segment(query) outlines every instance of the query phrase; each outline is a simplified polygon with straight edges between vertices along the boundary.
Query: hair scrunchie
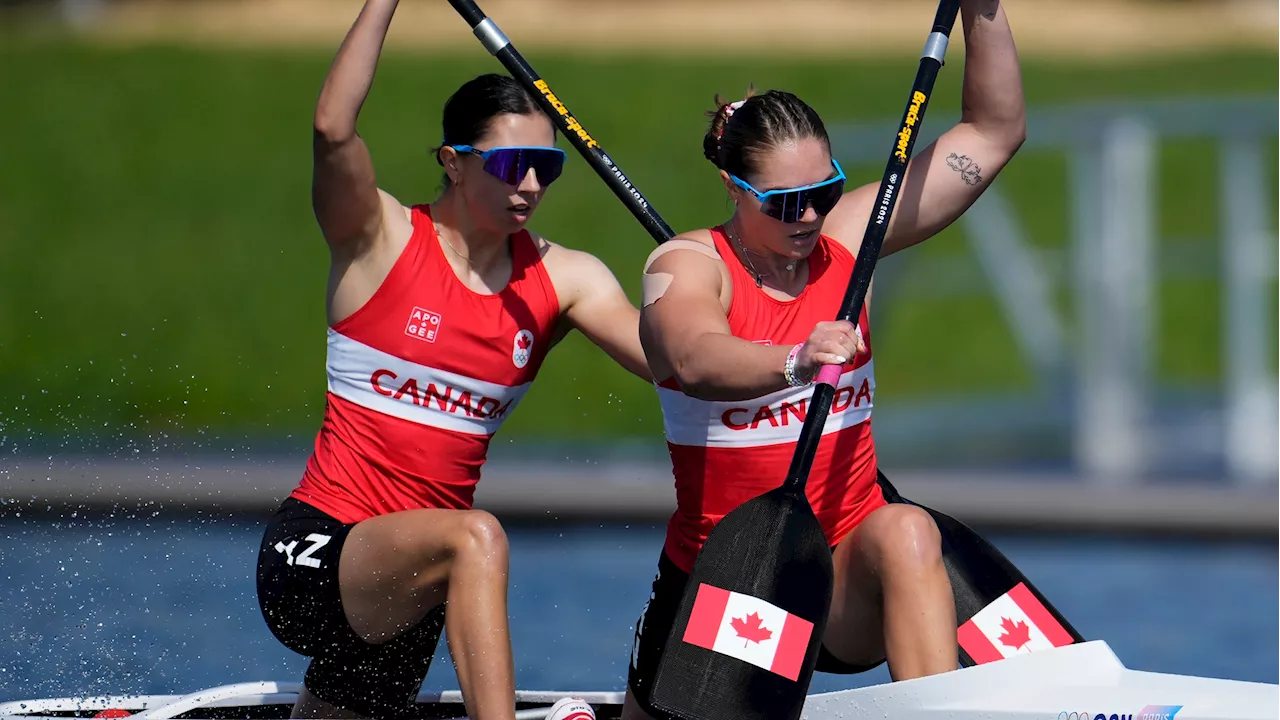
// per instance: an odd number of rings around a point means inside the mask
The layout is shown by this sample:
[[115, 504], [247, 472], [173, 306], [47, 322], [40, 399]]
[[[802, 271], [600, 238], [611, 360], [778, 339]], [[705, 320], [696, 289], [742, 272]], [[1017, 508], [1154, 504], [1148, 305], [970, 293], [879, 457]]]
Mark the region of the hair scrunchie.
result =
[[725, 119], [724, 123], [721, 126], [717, 135], [717, 140], [721, 139], [728, 123], [733, 114], [745, 104], [746, 100], [744, 99], [729, 104], [724, 107]]

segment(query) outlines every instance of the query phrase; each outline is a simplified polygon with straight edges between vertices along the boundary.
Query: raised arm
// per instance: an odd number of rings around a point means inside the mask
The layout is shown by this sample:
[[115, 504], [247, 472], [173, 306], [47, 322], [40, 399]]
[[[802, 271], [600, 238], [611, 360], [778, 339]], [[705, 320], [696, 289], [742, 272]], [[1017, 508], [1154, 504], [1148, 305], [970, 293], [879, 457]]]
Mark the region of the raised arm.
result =
[[356, 131], [358, 114], [371, 88], [381, 48], [399, 0], [367, 0], [359, 16], [343, 42], [324, 82], [315, 112], [313, 145], [314, 165], [312, 195], [313, 208], [324, 236], [333, 249], [358, 250], [380, 231], [383, 210], [372, 161], [365, 143]]
[[[951, 224], [982, 194], [1020, 147], [1026, 136], [1025, 109], [1019, 63], [1011, 31], [1000, 0], [961, 0], [961, 14], [965, 43], [961, 121], [912, 158], [880, 255], [887, 255], [925, 240]], [[859, 187], [845, 195], [827, 220], [827, 233], [850, 245], [860, 242], [874, 205], [879, 183]]]
[[[656, 379], [675, 378], [684, 394], [704, 400], [734, 401], [754, 398], [789, 387], [784, 371], [791, 346], [762, 345], [732, 335], [721, 298], [724, 280], [718, 261], [697, 250], [659, 248], [646, 271], [649, 286], [641, 313], [640, 334]], [[796, 373], [803, 379], [813, 378], [822, 363], [845, 363], [861, 347], [852, 324], [843, 322], [820, 322], [798, 355]], [[695, 243], [677, 238], [670, 243]]]

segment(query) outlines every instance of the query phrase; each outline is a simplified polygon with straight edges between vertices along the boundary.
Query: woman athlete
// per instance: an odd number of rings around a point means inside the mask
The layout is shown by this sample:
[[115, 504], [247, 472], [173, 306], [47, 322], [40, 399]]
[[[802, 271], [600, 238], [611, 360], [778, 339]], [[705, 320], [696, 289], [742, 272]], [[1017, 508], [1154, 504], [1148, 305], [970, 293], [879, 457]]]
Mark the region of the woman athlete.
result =
[[[637, 623], [624, 718], [662, 717], [649, 703], [652, 682], [697, 554], [715, 523], [743, 502], [777, 487], [786, 474], [800, 432], [813, 376], [826, 363], [845, 366], [808, 480], [807, 495], [834, 551], [835, 585], [817, 669], [837, 673], [861, 672], [887, 659], [893, 679], [913, 678], [955, 669], [958, 663], [953, 596], [941, 558], [940, 534], [927, 513], [909, 504], [887, 505], [879, 489], [870, 420], [875, 381], [866, 308], [856, 324], [829, 321], [837, 315], [878, 190], [878, 182], [844, 193], [845, 174], [831, 155], [829, 138], [817, 113], [791, 93], [772, 91], [717, 109], [703, 145], [736, 208], [723, 226], [682, 234], [653, 253], [646, 268], [641, 335], [658, 388], [677, 490], [677, 508], [671, 518], [650, 599]], [[966, 54], [961, 121], [911, 161], [882, 250], [884, 256], [923, 241], [946, 227], [974, 202], [1025, 140], [1025, 115], [1018, 60], [1010, 30], [998, 0], [962, 0]]]
[[571, 328], [577, 328], [631, 372], [650, 379], [638, 336], [639, 314], [608, 269], [594, 257], [552, 244], [524, 229], [547, 188], [560, 175], [566, 154], [554, 148], [555, 130], [527, 93], [511, 78], [489, 74], [467, 82], [448, 100], [443, 113], [443, 144], [436, 155], [446, 174], [444, 193], [432, 204], [406, 207], [377, 186], [370, 154], [355, 128], [398, 0], [368, 0], [339, 50], [323, 86], [314, 118], [313, 207], [332, 259], [328, 290], [327, 398], [324, 419], [300, 484], [284, 502], [263, 535], [257, 575], [260, 606], [271, 631], [287, 646], [311, 659], [294, 717], [400, 717], [408, 711], [431, 662], [443, 625], [469, 715], [480, 720], [514, 718], [514, 676], [506, 607], [508, 559], [505, 533], [491, 514], [470, 509], [489, 441], [526, 392], [550, 348]]

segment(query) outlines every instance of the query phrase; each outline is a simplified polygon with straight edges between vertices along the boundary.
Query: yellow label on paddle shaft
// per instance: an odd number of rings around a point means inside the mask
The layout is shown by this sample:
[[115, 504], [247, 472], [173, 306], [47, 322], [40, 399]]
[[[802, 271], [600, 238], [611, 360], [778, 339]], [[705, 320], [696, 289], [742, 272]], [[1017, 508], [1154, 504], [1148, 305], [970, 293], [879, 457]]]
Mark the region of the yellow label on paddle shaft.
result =
[[569, 113], [567, 107], [551, 92], [547, 83], [539, 78], [534, 84], [564, 119], [566, 132], [571, 132], [575, 134], [586, 143], [588, 148], [597, 148], [598, 144]]
[[920, 107], [927, 101], [927, 97], [923, 92], [915, 91], [902, 128], [898, 134], [897, 150], [893, 155], [904, 162], [908, 162], [907, 148], [914, 128], [918, 123]]

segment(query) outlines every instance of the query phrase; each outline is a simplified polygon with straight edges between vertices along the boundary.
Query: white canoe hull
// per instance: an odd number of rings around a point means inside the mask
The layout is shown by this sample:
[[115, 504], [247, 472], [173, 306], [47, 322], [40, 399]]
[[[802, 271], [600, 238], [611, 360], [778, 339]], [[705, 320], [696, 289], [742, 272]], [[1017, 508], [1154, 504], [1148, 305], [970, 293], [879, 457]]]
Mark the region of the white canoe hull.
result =
[[[851, 690], [809, 695], [802, 718], [815, 720], [867, 718], [873, 720], [1099, 720], [1263, 720], [1280, 720], [1280, 685], [1134, 671], [1124, 667], [1104, 641], [1095, 641], [1044, 651], [935, 676]], [[133, 696], [49, 699], [0, 703], [0, 720], [28, 720], [71, 711], [92, 712], [109, 708], [127, 709], [148, 720], [162, 720], [203, 708], [274, 705], [286, 716], [300, 686], [296, 683], [261, 682], [215, 688], [184, 696]], [[517, 695], [522, 704], [548, 706], [565, 696], [583, 697], [597, 707], [602, 719], [616, 717], [623, 696], [622, 692], [521, 692]], [[421, 694], [420, 704], [461, 706], [457, 691]], [[539, 718], [546, 712], [533, 708], [518, 713], [521, 718]]]
[[[1280, 716], [1280, 685], [1264, 684], [1137, 671], [1125, 668], [1104, 641], [1094, 641], [1034, 653], [936, 676], [846, 691], [811, 695], [807, 700], [803, 717], [807, 720], [837, 717], [948, 720], [1077, 720], [1085, 713], [1093, 720], [1099, 715], [1146, 720], [1277, 720]], [[1140, 717], [1144, 708], [1152, 708], [1149, 719]], [[1177, 711], [1155, 709], [1180, 707]]]

